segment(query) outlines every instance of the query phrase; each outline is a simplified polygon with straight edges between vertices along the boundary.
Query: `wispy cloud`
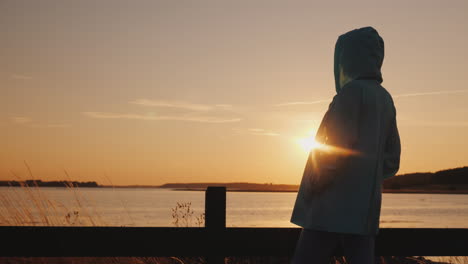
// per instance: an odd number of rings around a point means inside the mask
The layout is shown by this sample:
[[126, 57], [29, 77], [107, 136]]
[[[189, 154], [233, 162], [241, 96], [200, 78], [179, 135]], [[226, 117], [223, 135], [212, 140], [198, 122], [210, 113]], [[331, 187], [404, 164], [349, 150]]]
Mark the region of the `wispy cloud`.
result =
[[446, 127], [459, 128], [463, 128], [468, 127], [468, 122], [466, 121], [429, 121], [413, 120], [409, 120], [405, 122], [400, 123], [402, 124], [400, 125], [409, 126], [417, 126], [438, 127]]
[[297, 122], [315, 123], [317, 123], [321, 122], [321, 119], [311, 119], [305, 118], [303, 119], [292, 119], [292, 121]]
[[308, 101], [304, 101], [286, 102], [277, 104], [274, 106], [285, 106], [302, 105], [310, 105], [323, 103], [327, 103], [331, 102], [331, 99], [320, 99], [322, 100]]
[[250, 134], [254, 135], [271, 136], [278, 136], [281, 134], [272, 131], [264, 130], [266, 129], [255, 128], [251, 128], [247, 130], [251, 133]]
[[35, 128], [61, 128], [70, 127], [71, 125], [67, 123], [42, 123], [33, 121], [33, 119], [25, 116], [12, 116], [14, 117], [10, 117], [11, 121], [19, 125]]
[[393, 96], [393, 98], [410, 97], [418, 96], [437, 95], [452, 94], [467, 93], [468, 91], [468, 89], [464, 89], [466, 90], [450, 90], [440, 91], [426, 92], [414, 93], [400, 94]]
[[12, 74], [9, 76], [13, 79], [24, 80], [28, 80], [32, 78], [32, 76], [25, 75], [21, 74]]
[[58, 123], [56, 124], [49, 124], [45, 125], [45, 127], [54, 128], [62, 128], [69, 127], [72, 125], [65, 123]]
[[83, 114], [87, 116], [92, 118], [105, 119], [134, 119], [138, 120], [161, 121], [167, 120], [184, 121], [196, 122], [213, 123], [221, 123], [238, 122], [242, 120], [241, 118], [223, 118], [211, 116], [206, 116], [184, 115], [147, 115], [128, 113], [121, 113], [99, 112], [83, 112]]
[[24, 124], [32, 122], [32, 119], [28, 117], [22, 116], [13, 116], [15, 117], [11, 117], [11, 120], [15, 123], [20, 124]]
[[232, 108], [232, 105], [226, 104], [216, 104], [212, 105], [204, 104], [197, 104], [181, 101], [172, 101], [156, 100], [142, 99], [138, 99], [129, 102], [129, 103], [143, 106], [154, 107], [164, 107], [184, 109], [196, 111], [209, 111], [218, 109], [219, 110], [226, 110]]
[[229, 104], [215, 104], [214, 106], [219, 109], [222, 109], [229, 110], [233, 108], [233, 106]]
[[233, 130], [237, 133], [242, 134], [246, 134], [264, 136], [279, 136], [280, 134], [276, 132], [270, 130], [266, 130], [261, 128], [251, 128], [245, 129], [237, 128], [233, 128]]
[[[393, 96], [393, 98], [413, 97], [418, 96], [438, 95], [451, 94], [468, 93], [468, 89], [463, 89], [465, 90], [452, 90], [438, 91], [426, 92], [414, 93], [398, 94]], [[331, 101], [331, 99], [320, 99], [322, 100], [308, 101], [302, 101], [286, 102], [277, 104], [274, 106], [286, 106], [305, 105], [309, 105], [332, 102]]]

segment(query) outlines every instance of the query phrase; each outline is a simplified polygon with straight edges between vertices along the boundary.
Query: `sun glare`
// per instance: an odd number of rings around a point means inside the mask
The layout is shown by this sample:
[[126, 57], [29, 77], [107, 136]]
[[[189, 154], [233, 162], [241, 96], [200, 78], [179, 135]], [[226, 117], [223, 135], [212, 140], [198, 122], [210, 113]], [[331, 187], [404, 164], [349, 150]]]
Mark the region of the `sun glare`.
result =
[[314, 136], [310, 136], [312, 137], [302, 138], [298, 139], [298, 143], [304, 150], [308, 152], [309, 151], [316, 148], [322, 147], [323, 145], [316, 141]]

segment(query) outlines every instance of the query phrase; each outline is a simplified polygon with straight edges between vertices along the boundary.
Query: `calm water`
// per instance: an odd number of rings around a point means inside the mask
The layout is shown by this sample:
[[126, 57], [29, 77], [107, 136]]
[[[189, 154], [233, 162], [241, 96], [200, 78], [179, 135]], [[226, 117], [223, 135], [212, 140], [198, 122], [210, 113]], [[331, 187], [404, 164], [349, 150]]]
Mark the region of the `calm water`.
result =
[[[30, 194], [23, 188], [16, 188], [0, 187], [0, 224], [16, 222], [22, 219], [26, 221], [31, 218], [25, 217], [24, 211], [28, 211], [34, 215], [48, 214], [58, 223], [65, 221], [67, 213], [72, 213], [68, 221], [80, 225], [94, 224], [99, 225], [126, 226], [173, 226], [172, 210], [178, 202], [191, 202], [191, 208], [194, 212], [191, 226], [197, 226], [195, 217], [204, 211], [204, 192], [192, 191], [176, 191], [160, 189], [116, 188], [79, 188], [76, 192], [63, 188], [40, 188], [40, 192], [33, 190]], [[464, 194], [390, 194], [384, 193], [383, 197], [380, 227], [435, 227], [468, 228], [468, 195]], [[227, 227], [295, 227], [289, 221], [296, 193], [271, 193], [227, 192]], [[42, 224], [40, 217], [35, 217], [34, 223], [24, 224]], [[43, 203], [38, 207], [44, 208], [41, 214], [36, 208], [38, 201]], [[73, 215], [73, 211], [79, 211], [78, 216]], [[27, 210], [17, 210], [13, 207]]]

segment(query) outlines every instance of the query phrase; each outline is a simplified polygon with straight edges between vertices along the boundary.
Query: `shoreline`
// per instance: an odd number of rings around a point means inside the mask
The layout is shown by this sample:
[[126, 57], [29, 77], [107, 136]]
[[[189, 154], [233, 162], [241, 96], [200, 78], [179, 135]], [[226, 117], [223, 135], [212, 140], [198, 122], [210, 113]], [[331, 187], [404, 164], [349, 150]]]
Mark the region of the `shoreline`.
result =
[[[382, 193], [396, 193], [435, 194], [468, 194], [468, 189], [453, 190], [441, 189], [426, 190], [418, 189], [383, 189]], [[150, 186], [99, 186], [85, 186], [74, 187], [77, 188], [90, 188], [94, 189], [105, 188], [124, 188], [147, 189], [159, 189], [179, 191], [206, 191], [206, 187], [202, 187], [198, 188], [197, 187], [189, 188], [191, 187], [183, 188], [172, 187]], [[282, 193], [291, 193], [298, 192], [298, 189], [240, 189], [231, 188], [227, 187], [227, 192], [259, 192]], [[64, 186], [37, 186], [43, 188], [67, 188]], [[0, 186], [1, 187], [16, 187], [21, 188], [21, 186]], [[212, 185], [215, 186], [224, 186], [222, 185]]]
[[[403, 193], [426, 194], [468, 194], [468, 189], [453, 190], [441, 189], [426, 190], [418, 189], [383, 189], [382, 193]], [[80, 186], [74, 188], [90, 188], [95, 189], [106, 188], [121, 188], [150, 189], [160, 189], [178, 191], [206, 191], [206, 187], [202, 187], [198, 188], [195, 187], [191, 188], [190, 187], [184, 188], [153, 186], [105, 186], [87, 187]], [[231, 188], [227, 187], [227, 192], [256, 192], [283, 193], [292, 193], [299, 191], [295, 189], [239, 189]], [[41, 188], [67, 188], [64, 186], [38, 186]], [[21, 186], [0, 186], [1, 187], [14, 187], [21, 188]], [[212, 185], [215, 186], [224, 186], [222, 185]]]
[[[410, 193], [433, 194], [468, 194], [468, 190], [456, 190], [452, 191], [442, 190], [426, 190], [410, 189], [406, 189], [394, 190], [384, 189], [382, 193]], [[227, 192], [276, 192], [274, 193], [280, 192], [285, 193], [298, 192], [298, 190], [273, 190], [251, 189], [229, 189], [228, 187]], [[204, 191], [207, 189], [203, 188], [159, 188], [162, 189], [168, 189], [176, 191]]]

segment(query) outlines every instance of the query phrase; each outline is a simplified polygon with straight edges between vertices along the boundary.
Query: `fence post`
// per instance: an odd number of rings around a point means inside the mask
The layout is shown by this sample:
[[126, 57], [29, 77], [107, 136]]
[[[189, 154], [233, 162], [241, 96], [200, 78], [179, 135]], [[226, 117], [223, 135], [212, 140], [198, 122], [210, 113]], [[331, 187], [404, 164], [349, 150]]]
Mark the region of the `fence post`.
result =
[[[226, 187], [217, 187], [209, 186], [205, 193], [205, 227], [210, 234], [212, 240], [210, 244], [213, 248], [209, 250], [214, 253], [219, 252], [218, 247], [223, 247], [222, 236], [226, 227]], [[207, 264], [225, 264], [225, 256], [221, 255], [214, 254], [207, 257]]]

